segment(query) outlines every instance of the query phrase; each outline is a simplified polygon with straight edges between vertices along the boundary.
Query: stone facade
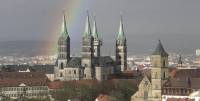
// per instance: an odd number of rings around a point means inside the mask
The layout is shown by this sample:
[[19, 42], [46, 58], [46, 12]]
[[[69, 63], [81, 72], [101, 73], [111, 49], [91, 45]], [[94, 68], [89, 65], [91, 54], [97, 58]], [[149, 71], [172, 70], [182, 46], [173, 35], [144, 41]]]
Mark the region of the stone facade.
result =
[[[131, 101], [162, 101], [162, 92], [163, 86], [168, 79], [169, 79], [168, 62], [168, 53], [166, 52], [165, 51], [159, 39], [159, 42], [157, 46], [155, 51], [153, 53], [151, 57], [151, 62], [152, 66], [151, 71], [151, 79], [149, 79], [146, 77], [144, 77], [144, 78], [140, 84], [139, 83], [139, 88], [137, 92], [132, 96]], [[142, 86], [145, 85], [144, 82], [146, 82], [146, 87], [146, 88]]]
[[40, 72], [0, 72], [0, 78], [1, 76], [0, 83], [0, 95], [3, 96], [8, 97], [13, 99], [17, 99], [21, 97], [32, 98], [47, 98], [49, 94], [48, 84], [49, 82], [48, 78], [46, 77], [44, 73]]
[[151, 101], [152, 91], [151, 92], [152, 87], [151, 83], [147, 77], [148, 76], [145, 76], [139, 85], [138, 89], [140, 90], [138, 91], [131, 97], [131, 101]]

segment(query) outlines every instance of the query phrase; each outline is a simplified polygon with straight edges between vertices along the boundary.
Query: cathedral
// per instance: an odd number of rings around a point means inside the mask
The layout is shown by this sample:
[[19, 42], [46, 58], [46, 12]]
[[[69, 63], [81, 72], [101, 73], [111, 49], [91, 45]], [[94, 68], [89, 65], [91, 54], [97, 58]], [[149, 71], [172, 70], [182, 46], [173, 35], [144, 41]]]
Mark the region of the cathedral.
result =
[[58, 56], [55, 65], [54, 70], [55, 80], [67, 81], [72, 80], [81, 80], [85, 79], [94, 80], [99, 80], [99, 81], [108, 79], [108, 76], [112, 74], [119, 73], [126, 70], [127, 68], [127, 51], [126, 38], [124, 32], [122, 21], [122, 17], [121, 16], [120, 22], [119, 31], [117, 36], [115, 50], [116, 48], [115, 59], [111, 58], [111, 56], [101, 56], [101, 47], [103, 42], [102, 41], [99, 37], [97, 27], [96, 20], [94, 19], [92, 32], [91, 30], [89, 14], [87, 13], [85, 26], [85, 30], [82, 37], [82, 45], [81, 56], [79, 57], [72, 57], [70, 54], [70, 39], [71, 41], [67, 28], [66, 19], [64, 13], [63, 20], [62, 28], [58, 42]]

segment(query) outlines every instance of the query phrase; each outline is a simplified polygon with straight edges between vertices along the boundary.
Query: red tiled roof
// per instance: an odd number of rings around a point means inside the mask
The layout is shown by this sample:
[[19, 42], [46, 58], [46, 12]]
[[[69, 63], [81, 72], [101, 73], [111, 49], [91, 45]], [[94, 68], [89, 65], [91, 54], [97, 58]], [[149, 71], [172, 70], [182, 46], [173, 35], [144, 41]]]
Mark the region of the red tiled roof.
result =
[[200, 78], [200, 69], [173, 69], [170, 74], [172, 74], [170, 75], [174, 78], [178, 78], [176, 77], [180, 78], [183, 77], [187, 77]]
[[0, 86], [3, 87], [8, 87], [12, 86], [14, 87], [18, 86], [23, 83], [24, 84], [28, 86], [47, 86], [49, 81], [45, 74], [40, 72], [0, 72]]
[[55, 82], [50, 82], [48, 86], [50, 90], [51, 89], [59, 89], [63, 87], [63, 82], [59, 81], [53, 81]]

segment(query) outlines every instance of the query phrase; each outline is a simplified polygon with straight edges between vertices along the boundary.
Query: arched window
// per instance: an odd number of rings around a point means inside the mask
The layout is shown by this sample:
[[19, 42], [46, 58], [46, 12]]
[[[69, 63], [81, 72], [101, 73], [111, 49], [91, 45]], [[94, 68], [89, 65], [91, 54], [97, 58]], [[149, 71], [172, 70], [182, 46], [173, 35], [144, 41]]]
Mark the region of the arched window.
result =
[[63, 75], [64, 74], [60, 73], [60, 77], [63, 77]]
[[166, 76], [165, 77], [165, 72], [164, 70], [163, 76], [164, 80]]
[[163, 67], [165, 67], [165, 63], [166, 64], [164, 59], [163, 63]]
[[76, 70], [74, 70], [74, 74], [76, 74]]
[[64, 64], [62, 62], [60, 68], [63, 69], [64, 68]]

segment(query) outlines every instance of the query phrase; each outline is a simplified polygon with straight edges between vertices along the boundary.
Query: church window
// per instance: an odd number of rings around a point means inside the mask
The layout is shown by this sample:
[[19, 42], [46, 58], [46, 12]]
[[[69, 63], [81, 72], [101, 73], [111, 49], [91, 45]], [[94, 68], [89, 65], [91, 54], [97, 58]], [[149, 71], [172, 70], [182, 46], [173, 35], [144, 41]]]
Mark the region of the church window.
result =
[[118, 60], [121, 60], [121, 56], [117, 57], [120, 59]]
[[61, 62], [61, 67], [59, 68], [63, 69], [64, 68], [64, 64], [62, 63]]
[[74, 74], [76, 74], [76, 70], [74, 70]]
[[63, 77], [63, 75], [64, 74], [60, 73], [60, 77]]
[[165, 79], [165, 70], [163, 74], [163, 79]]
[[86, 77], [86, 74], [84, 74], [84, 77]]
[[165, 67], [165, 61], [163, 61], [163, 67]]

